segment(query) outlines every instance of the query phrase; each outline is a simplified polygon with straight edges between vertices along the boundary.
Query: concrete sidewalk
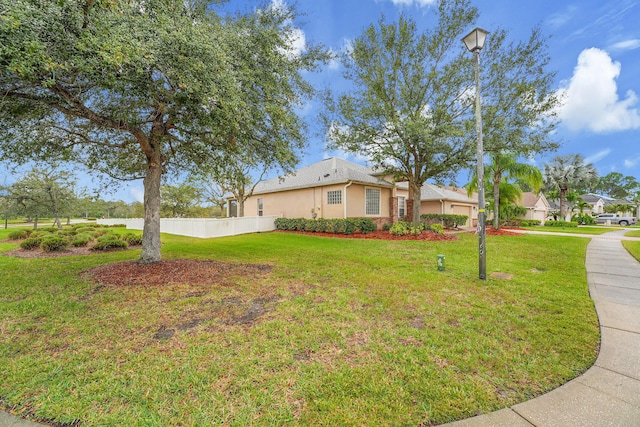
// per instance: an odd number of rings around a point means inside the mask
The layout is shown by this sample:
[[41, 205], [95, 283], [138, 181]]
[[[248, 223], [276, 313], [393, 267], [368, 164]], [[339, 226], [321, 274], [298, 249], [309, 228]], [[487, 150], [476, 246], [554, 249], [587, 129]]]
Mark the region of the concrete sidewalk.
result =
[[[590, 293], [595, 303], [601, 327], [601, 349], [596, 363], [585, 374], [542, 396], [506, 409], [456, 422], [446, 425], [456, 427], [603, 427], [607, 426], [624, 427], [640, 427], [640, 264], [623, 247], [621, 243], [627, 230], [621, 229], [598, 236], [565, 234], [572, 237], [586, 237], [592, 239], [587, 248], [586, 267]], [[41, 427], [44, 425], [31, 422], [0, 412], [0, 427]], [[559, 233], [544, 233], [555, 235]]]
[[622, 229], [598, 236], [580, 235], [592, 239], [587, 248], [586, 265], [590, 294], [595, 303], [601, 329], [601, 349], [595, 364], [585, 374], [542, 396], [500, 411], [448, 424], [454, 427], [567, 427], [602, 427], [606, 426], [627, 427], [640, 426], [640, 264], [624, 248], [621, 243], [627, 230]]

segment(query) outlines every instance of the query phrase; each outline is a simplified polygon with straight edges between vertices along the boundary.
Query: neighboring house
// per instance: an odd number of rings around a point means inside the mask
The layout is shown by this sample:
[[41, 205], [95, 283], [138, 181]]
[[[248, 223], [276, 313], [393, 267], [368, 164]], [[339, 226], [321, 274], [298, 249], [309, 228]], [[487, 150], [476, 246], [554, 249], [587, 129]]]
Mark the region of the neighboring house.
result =
[[598, 215], [604, 212], [604, 207], [606, 203], [604, 197], [591, 193], [585, 194], [579, 196], [585, 202], [589, 203], [590, 207], [589, 209], [585, 209], [583, 213], [588, 213], [594, 216]]
[[[389, 177], [385, 179], [371, 168], [359, 165], [336, 157], [332, 157], [300, 169], [293, 173], [260, 183], [256, 186], [253, 195], [245, 201], [245, 215], [250, 216], [275, 215], [291, 218], [341, 218], [364, 217], [371, 218], [380, 226], [386, 223], [392, 223], [410, 214], [409, 191], [406, 183], [393, 183]], [[427, 183], [422, 189], [421, 213], [454, 213], [469, 216], [468, 225], [477, 215], [477, 202], [465, 196]]]
[[523, 192], [517, 205], [524, 207], [527, 211], [522, 219], [539, 220], [543, 226], [552, 209], [551, 205], [542, 192], [538, 194], [531, 192]]
[[[467, 216], [467, 223], [460, 226], [476, 226], [477, 218], [477, 195], [475, 199], [468, 197], [466, 189], [460, 189], [452, 187], [441, 187], [433, 184], [425, 183], [421, 189], [421, 205], [420, 210], [421, 214], [448, 214], [463, 215]], [[409, 198], [408, 182], [400, 182], [396, 184], [396, 194], [400, 197], [404, 197], [407, 201]], [[406, 216], [410, 216], [410, 210], [407, 210]]]

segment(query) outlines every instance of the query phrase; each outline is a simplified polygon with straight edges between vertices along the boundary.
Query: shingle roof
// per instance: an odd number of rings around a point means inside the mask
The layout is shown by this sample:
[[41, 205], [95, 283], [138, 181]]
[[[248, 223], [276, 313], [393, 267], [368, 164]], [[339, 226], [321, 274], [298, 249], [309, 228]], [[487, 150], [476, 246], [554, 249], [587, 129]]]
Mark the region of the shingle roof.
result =
[[335, 157], [331, 157], [302, 168], [290, 174], [259, 183], [254, 190], [254, 195], [281, 191], [330, 185], [335, 184], [348, 183], [349, 181], [378, 186], [392, 188], [392, 184], [371, 175], [373, 169], [341, 159]]
[[[421, 201], [436, 201], [443, 200], [477, 204], [477, 200], [466, 196], [466, 189], [465, 194], [442, 187], [439, 187], [433, 184], [425, 183], [421, 189]], [[408, 189], [408, 182], [400, 182], [396, 184], [398, 188], [404, 189]]]

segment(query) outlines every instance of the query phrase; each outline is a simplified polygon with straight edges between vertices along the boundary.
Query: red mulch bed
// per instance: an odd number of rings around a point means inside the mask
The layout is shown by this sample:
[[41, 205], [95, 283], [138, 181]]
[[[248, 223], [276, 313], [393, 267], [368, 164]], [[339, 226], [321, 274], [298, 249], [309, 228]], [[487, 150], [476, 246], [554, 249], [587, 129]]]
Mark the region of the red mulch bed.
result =
[[[522, 233], [518, 233], [510, 231], [508, 230], [510, 229], [501, 228], [497, 230], [495, 228], [491, 227], [486, 227], [485, 232], [486, 235], [501, 236], [522, 236]], [[475, 231], [471, 232], [475, 234]]]
[[439, 241], [457, 240], [458, 236], [454, 234], [439, 234], [429, 231], [424, 231], [418, 235], [412, 235], [396, 236], [391, 234], [387, 231], [377, 231], [365, 234], [358, 232], [349, 235], [321, 232], [304, 232], [292, 231], [276, 230], [276, 232], [287, 233], [292, 233], [309, 235], [323, 237], [359, 239], [391, 240], [416, 240]]
[[235, 264], [231, 263], [205, 260], [206, 261], [183, 259], [168, 259], [157, 263], [149, 264], [141, 264], [134, 261], [128, 261], [108, 264], [88, 270], [84, 273], [84, 277], [91, 279], [94, 283], [121, 286], [160, 286], [175, 283], [185, 283], [201, 285], [226, 285], [229, 279], [233, 277], [244, 276], [256, 277], [270, 272], [273, 267], [269, 265], [257, 264]]

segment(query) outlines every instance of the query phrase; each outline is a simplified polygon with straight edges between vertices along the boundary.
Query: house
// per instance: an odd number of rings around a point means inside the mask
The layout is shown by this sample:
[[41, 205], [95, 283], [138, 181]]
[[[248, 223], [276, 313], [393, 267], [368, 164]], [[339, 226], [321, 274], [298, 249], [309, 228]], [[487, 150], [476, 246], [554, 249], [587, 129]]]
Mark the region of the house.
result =
[[542, 192], [538, 193], [530, 192], [523, 192], [518, 203], [517, 204], [525, 208], [526, 212], [523, 219], [532, 220], [539, 220], [543, 226], [552, 209], [552, 206]]
[[589, 209], [584, 209], [584, 213], [590, 213], [593, 217], [604, 212], [604, 207], [606, 203], [604, 197], [591, 193], [585, 194], [579, 196], [585, 202], [589, 204]]
[[[290, 218], [336, 218], [369, 217], [380, 226], [386, 223], [392, 223], [410, 214], [411, 209], [407, 182], [394, 183], [391, 177], [383, 176], [372, 168], [359, 165], [336, 157], [332, 157], [302, 168], [290, 174], [259, 183], [255, 188], [252, 196], [245, 201], [244, 207], [246, 216], [278, 215]], [[469, 216], [468, 225], [477, 215], [477, 201], [452, 191], [426, 183], [422, 190], [421, 213], [454, 213]]]

